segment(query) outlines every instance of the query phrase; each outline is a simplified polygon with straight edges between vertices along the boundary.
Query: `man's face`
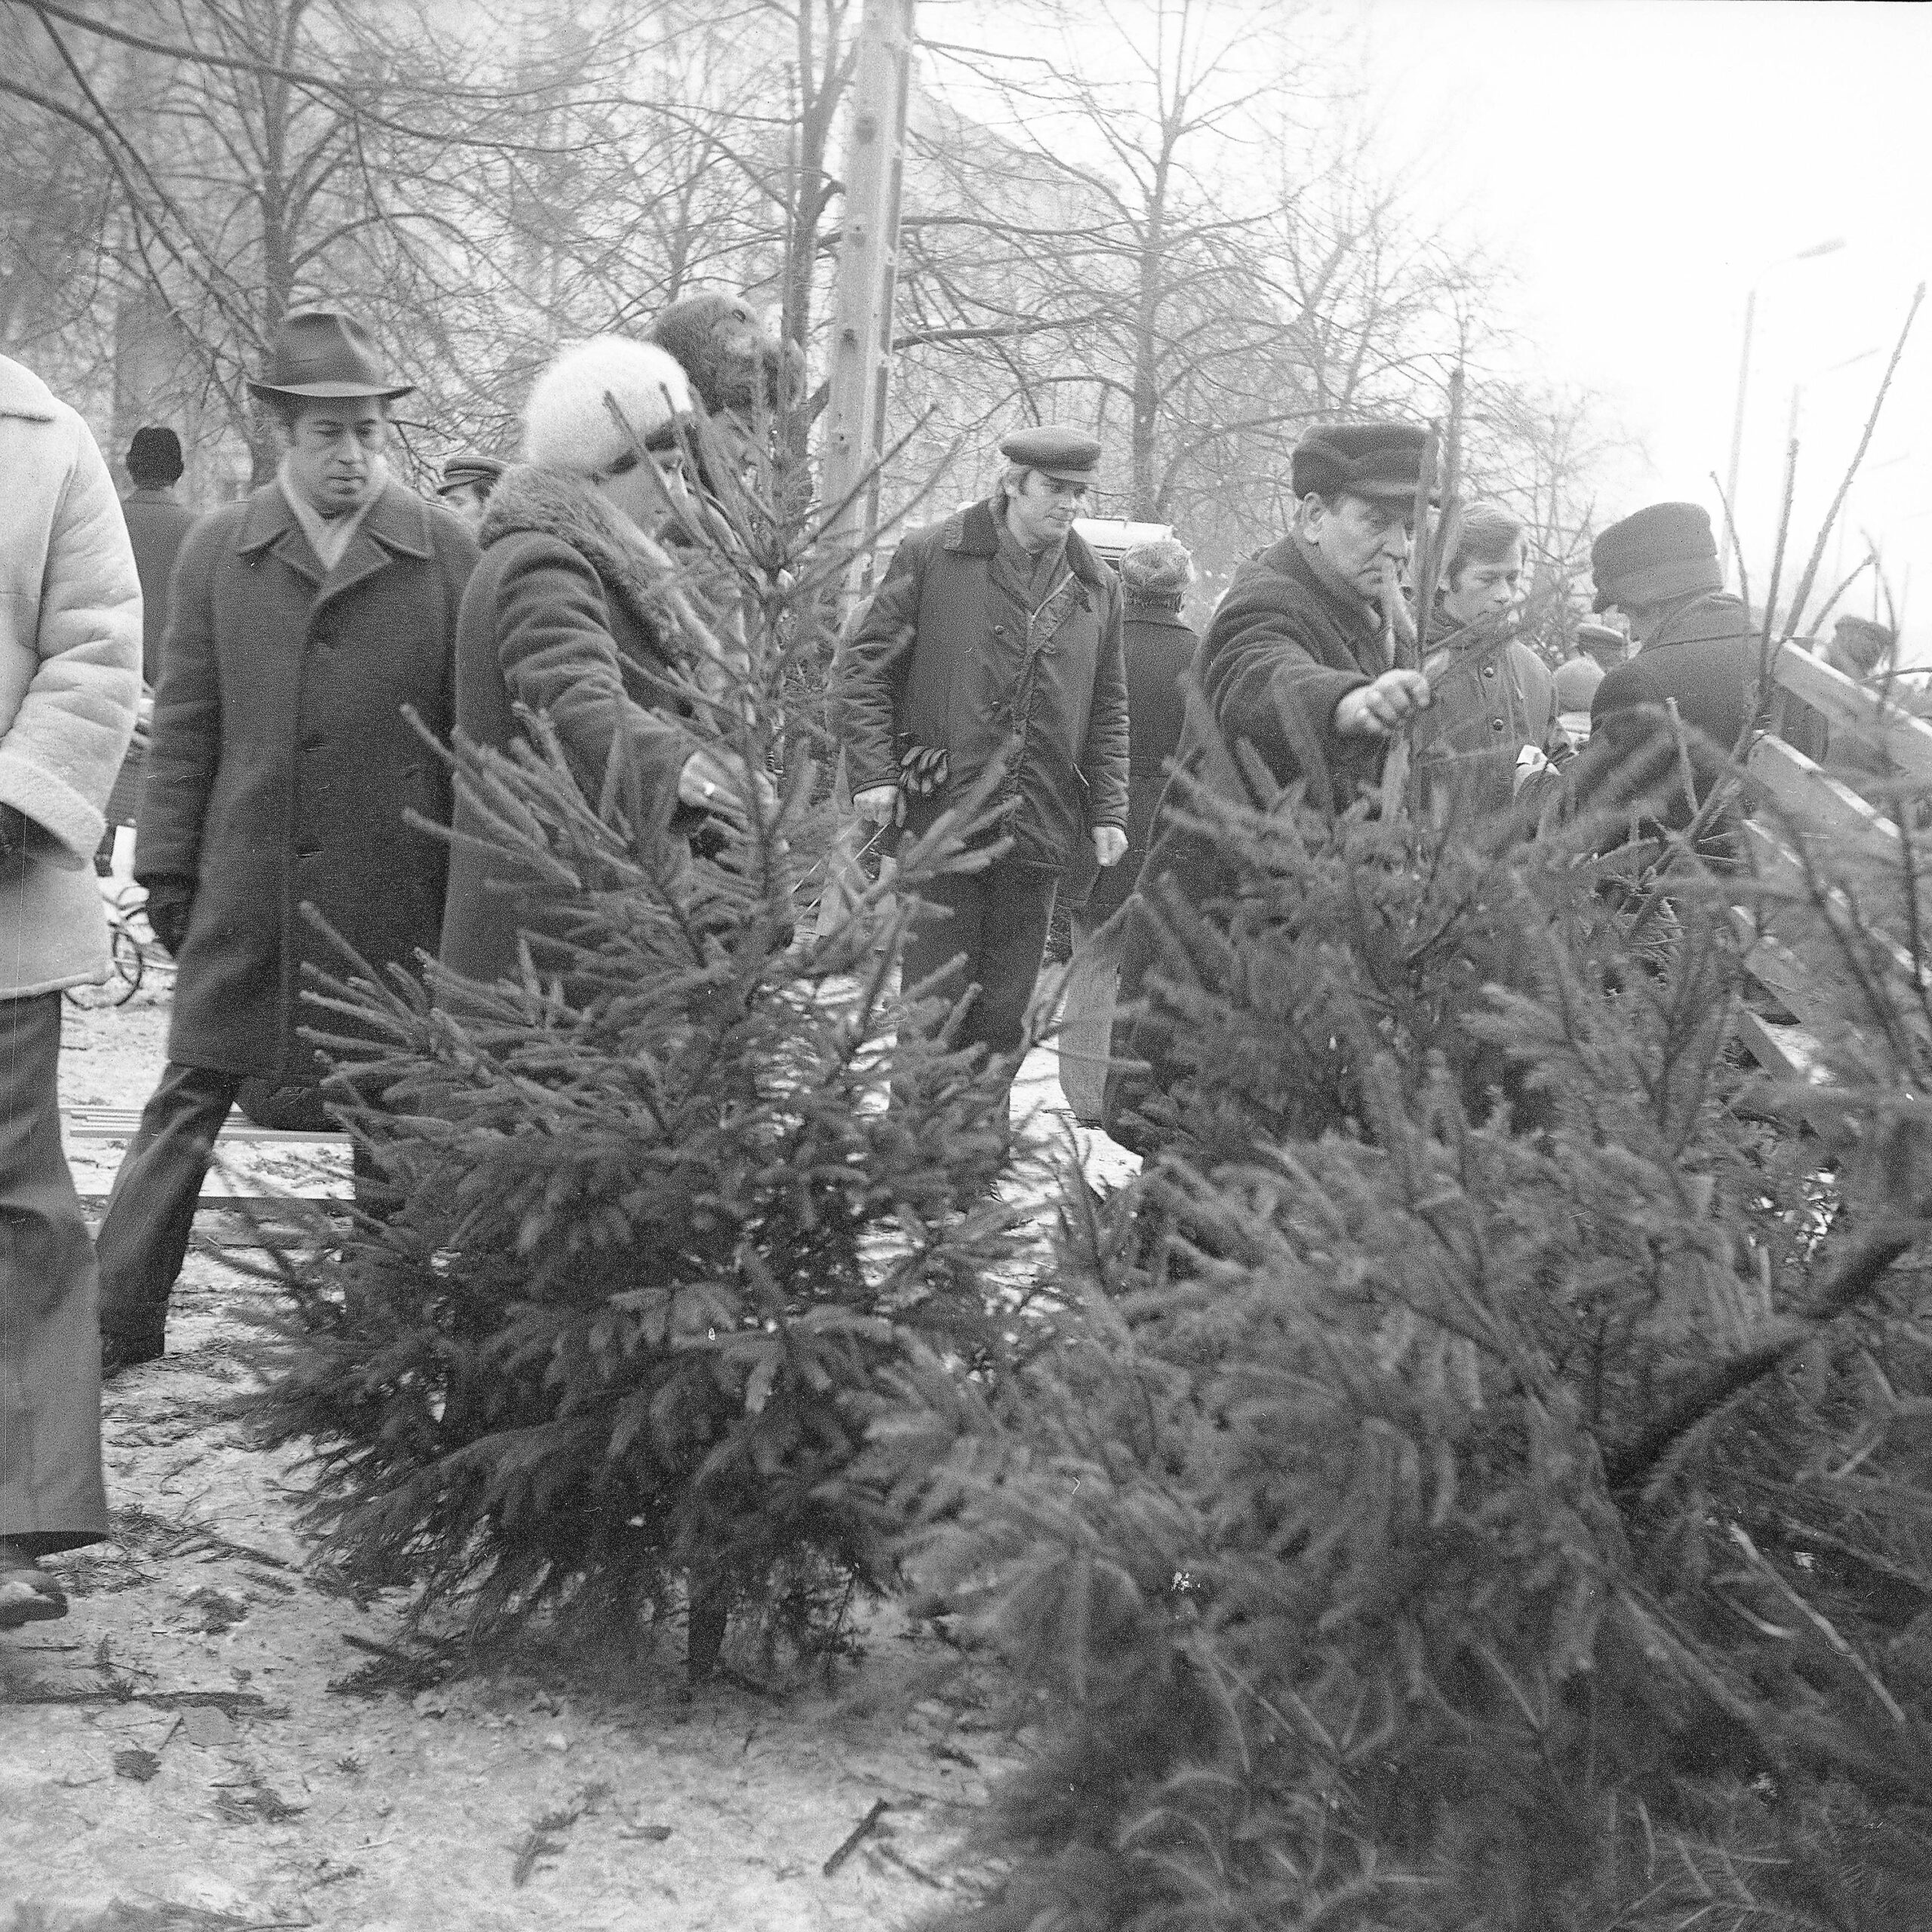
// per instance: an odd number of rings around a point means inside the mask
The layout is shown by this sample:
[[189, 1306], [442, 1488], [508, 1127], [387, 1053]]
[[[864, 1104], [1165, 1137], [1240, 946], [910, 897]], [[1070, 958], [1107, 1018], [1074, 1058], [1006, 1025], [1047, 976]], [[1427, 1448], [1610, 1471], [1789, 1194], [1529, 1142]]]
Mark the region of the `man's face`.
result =
[[389, 435], [385, 404], [372, 397], [321, 400], [306, 403], [287, 434], [289, 475], [293, 485], [319, 515], [328, 518], [355, 512], [374, 494], [382, 478], [381, 457]]
[[1519, 608], [1524, 596], [1524, 564], [1522, 545], [1519, 539], [1500, 561], [1472, 561], [1464, 565], [1445, 593], [1442, 601], [1446, 613], [1457, 626], [1466, 626], [1500, 614], [1513, 614]]
[[1671, 607], [1667, 605], [1652, 606], [1635, 606], [1617, 605], [1611, 608], [1623, 616], [1635, 648], [1641, 648], [1660, 629]]
[[1369, 602], [1380, 596], [1385, 559], [1398, 568], [1406, 561], [1410, 548], [1412, 508], [1408, 503], [1343, 494], [1331, 503], [1312, 494], [1303, 501], [1302, 515], [1303, 534], [1319, 553], [1331, 574]]
[[1038, 551], [1063, 540], [1086, 505], [1091, 485], [1085, 481], [1050, 477], [1037, 470], [1028, 470], [1018, 485], [1008, 485], [1008, 520], [1016, 540], [1029, 551]]
[[453, 486], [438, 493], [443, 505], [454, 513], [473, 533], [481, 522], [488, 498], [484, 486], [473, 481]]

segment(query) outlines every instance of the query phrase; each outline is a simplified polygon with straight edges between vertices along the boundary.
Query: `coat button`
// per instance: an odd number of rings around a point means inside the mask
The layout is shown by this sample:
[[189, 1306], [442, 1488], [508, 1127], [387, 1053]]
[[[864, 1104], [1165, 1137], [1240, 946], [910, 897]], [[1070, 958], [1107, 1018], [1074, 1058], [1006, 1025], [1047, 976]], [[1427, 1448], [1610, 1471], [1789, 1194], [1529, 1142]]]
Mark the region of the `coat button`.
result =
[[1481, 675], [1486, 678], [1493, 678], [1496, 674], [1496, 667], [1492, 664], [1485, 664], [1482, 668]]
[[1491, 730], [1497, 732], [1502, 732], [1506, 728], [1504, 720], [1500, 718], [1491, 720]]

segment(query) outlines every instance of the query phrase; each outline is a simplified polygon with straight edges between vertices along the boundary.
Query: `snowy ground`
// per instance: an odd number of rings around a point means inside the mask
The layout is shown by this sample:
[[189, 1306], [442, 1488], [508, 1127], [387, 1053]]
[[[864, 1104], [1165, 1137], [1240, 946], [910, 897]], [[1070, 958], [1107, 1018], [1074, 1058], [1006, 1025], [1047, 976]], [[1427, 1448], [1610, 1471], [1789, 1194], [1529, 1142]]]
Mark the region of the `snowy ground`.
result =
[[[0, 1932], [310, 1926], [356, 1929], [645, 1926], [672, 1932], [908, 1925], [958, 1884], [949, 1847], [1017, 1746], [992, 1713], [995, 1685], [932, 1635], [881, 1609], [865, 1623], [866, 1654], [836, 1679], [771, 1695], [742, 1685], [685, 1692], [674, 1637], [657, 1656], [617, 1663], [530, 1653], [474, 1659], [402, 1632], [399, 1595], [355, 1598], [313, 1559], [294, 1526], [301, 1475], [291, 1457], [263, 1454], [220, 1409], [250, 1379], [249, 1309], [275, 1291], [243, 1272], [238, 1220], [208, 1208], [178, 1294], [167, 1358], [111, 1385], [103, 1415], [115, 1532], [110, 1543], [57, 1560], [73, 1602], [67, 1620], [0, 1635]], [[137, 1109], [162, 1066], [165, 988], [112, 1011], [69, 1014], [62, 1082], [69, 1106]], [[338, 1154], [281, 1144], [243, 1155], [237, 1192], [327, 1191], [340, 1175]], [[1016, 1110], [1042, 1136], [1063, 1131], [1050, 1051], [1029, 1060]], [[76, 1143], [74, 1164], [83, 1194], [106, 1193], [120, 1149]], [[1102, 1136], [1081, 1135], [1081, 1153], [1096, 1175], [1115, 1178], [1134, 1162]], [[825, 1863], [881, 1801], [873, 1829], [828, 1875]]]

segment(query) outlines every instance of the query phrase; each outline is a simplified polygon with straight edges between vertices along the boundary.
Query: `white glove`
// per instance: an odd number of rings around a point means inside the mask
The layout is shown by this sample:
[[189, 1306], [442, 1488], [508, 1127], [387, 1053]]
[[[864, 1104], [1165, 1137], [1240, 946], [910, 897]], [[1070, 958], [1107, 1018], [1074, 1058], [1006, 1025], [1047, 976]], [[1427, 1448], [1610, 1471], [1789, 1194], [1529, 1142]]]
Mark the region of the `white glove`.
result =
[[1518, 795], [1526, 783], [1537, 774], [1551, 769], [1550, 761], [1543, 751], [1536, 746], [1526, 744], [1519, 751], [1515, 764], [1512, 787], [1512, 796]]

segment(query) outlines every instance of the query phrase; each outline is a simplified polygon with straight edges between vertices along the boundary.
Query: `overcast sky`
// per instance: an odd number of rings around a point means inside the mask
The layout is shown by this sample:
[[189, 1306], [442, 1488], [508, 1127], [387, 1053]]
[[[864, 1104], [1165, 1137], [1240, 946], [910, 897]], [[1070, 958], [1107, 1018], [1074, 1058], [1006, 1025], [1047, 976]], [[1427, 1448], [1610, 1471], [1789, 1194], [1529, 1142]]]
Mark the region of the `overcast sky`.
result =
[[[1500, 246], [1519, 278], [1526, 354], [1552, 378], [1598, 389], [1643, 445], [1644, 456], [1606, 476], [1601, 509], [1612, 514], [1665, 496], [1694, 498], [1719, 512], [1709, 473], [1726, 472], [1746, 292], [1758, 288], [1739, 509], [1757, 592], [1769, 559], [1792, 385], [1803, 385], [1798, 540], [1809, 551], [1917, 284], [1932, 271], [1932, 6], [1741, 0], [1361, 0], [1371, 90], [1385, 140], [1417, 168], [1417, 189]], [[1851, 518], [1879, 539], [1914, 660], [1932, 660], [1932, 309], [1921, 315], [1851, 503]], [[1841, 238], [1844, 248], [1807, 262], [1788, 260], [1798, 251]]]

